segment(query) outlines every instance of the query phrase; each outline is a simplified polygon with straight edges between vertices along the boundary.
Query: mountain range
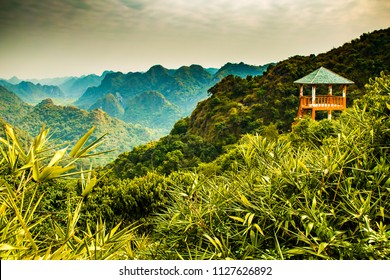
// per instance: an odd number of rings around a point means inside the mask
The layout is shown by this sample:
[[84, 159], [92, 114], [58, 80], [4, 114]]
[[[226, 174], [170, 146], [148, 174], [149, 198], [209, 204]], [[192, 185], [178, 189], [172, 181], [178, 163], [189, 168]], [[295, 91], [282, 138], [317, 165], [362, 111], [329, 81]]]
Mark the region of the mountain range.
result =
[[[219, 69], [206, 69], [199, 65], [183, 66], [178, 69], [167, 69], [160, 65], [156, 65], [152, 67], [145, 73], [138, 72], [134, 73], [131, 72], [126, 74], [119, 72], [107, 74], [99, 86], [88, 88], [85, 93], [73, 104], [79, 107], [88, 110], [99, 108], [107, 112], [112, 116], [127, 121], [133, 122], [156, 129], [163, 129], [167, 134], [173, 125], [180, 117], [189, 115], [196, 106], [197, 103], [207, 97], [207, 90], [222, 78], [229, 75], [236, 75], [245, 77], [248, 75], [261, 75], [268, 68], [269, 64], [262, 66], [254, 66], [241, 63], [238, 64], [228, 63]], [[138, 110], [136, 105], [142, 100], [142, 110]], [[152, 104], [145, 104], [148, 102]]]
[[204, 68], [199, 65], [183, 66], [177, 69], [167, 69], [160, 65], [153, 66], [146, 72], [127, 73], [108, 71], [103, 72], [100, 76], [92, 74], [79, 77], [67, 77], [22, 81], [15, 77], [8, 80], [0, 80], [0, 85], [15, 93], [24, 101], [30, 104], [35, 105], [45, 98], [50, 98], [57, 104], [68, 105], [72, 103], [78, 107], [90, 111], [98, 108], [106, 112], [112, 117], [128, 122], [145, 126], [165, 134], [169, 132], [175, 122], [181, 118], [189, 115], [199, 102], [207, 97], [207, 90], [213, 85], [224, 77], [231, 75], [243, 77], [250, 75], [261, 75], [272, 63], [262, 66], [247, 65], [242, 63], [228, 63], [220, 68]]

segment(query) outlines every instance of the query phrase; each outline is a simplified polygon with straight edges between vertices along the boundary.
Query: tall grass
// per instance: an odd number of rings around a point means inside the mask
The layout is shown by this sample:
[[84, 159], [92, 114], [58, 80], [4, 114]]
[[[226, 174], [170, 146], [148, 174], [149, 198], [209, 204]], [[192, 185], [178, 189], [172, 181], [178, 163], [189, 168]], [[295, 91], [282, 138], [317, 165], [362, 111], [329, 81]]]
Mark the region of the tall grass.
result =
[[371, 155], [354, 153], [355, 145], [348, 145], [335, 138], [332, 144], [315, 148], [293, 149], [290, 141], [283, 139], [272, 142], [260, 136], [247, 136], [243, 138], [238, 148], [241, 152], [242, 163], [234, 169], [214, 178], [205, 178], [200, 174], [191, 174], [192, 183], [185, 185], [180, 178], [171, 193], [171, 204], [164, 213], [156, 216], [156, 231], [158, 238], [164, 241], [166, 258], [174, 258], [289, 259], [376, 259], [389, 258], [390, 243], [389, 242], [390, 232], [388, 227], [390, 206], [389, 204], [390, 194], [389, 160], [382, 157], [376, 158]]

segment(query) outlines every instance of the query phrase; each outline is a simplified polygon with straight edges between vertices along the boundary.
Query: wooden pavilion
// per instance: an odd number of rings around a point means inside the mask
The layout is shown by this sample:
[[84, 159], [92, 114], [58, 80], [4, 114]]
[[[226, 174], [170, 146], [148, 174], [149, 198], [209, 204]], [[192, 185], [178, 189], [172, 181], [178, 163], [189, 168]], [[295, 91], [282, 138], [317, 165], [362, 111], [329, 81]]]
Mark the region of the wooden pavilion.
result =
[[[298, 118], [302, 118], [303, 116], [311, 111], [311, 116], [314, 121], [316, 116], [316, 111], [328, 111], [328, 119], [331, 119], [333, 109], [334, 110], [346, 110], [346, 88], [348, 84], [353, 84], [355, 83], [321, 66], [320, 68], [300, 79], [293, 82], [300, 85], [300, 98], [299, 107], [297, 115]], [[328, 95], [316, 95], [316, 85], [328, 85]], [[332, 85], [342, 85], [342, 96], [334, 96], [332, 90]], [[311, 96], [304, 96], [304, 84], [311, 85]]]

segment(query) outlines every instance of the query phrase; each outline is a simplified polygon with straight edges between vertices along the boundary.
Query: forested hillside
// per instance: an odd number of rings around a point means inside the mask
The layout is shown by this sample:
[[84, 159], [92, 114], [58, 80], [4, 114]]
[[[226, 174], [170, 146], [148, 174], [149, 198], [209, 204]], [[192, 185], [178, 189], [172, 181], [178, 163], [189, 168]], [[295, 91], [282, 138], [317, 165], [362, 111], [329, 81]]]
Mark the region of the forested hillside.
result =
[[154, 129], [159, 129], [163, 131], [169, 131], [173, 126], [178, 119], [182, 116], [182, 112], [179, 107], [176, 106], [169, 102], [160, 92], [154, 91], [148, 91], [150, 92], [145, 92], [135, 97], [128, 101], [127, 106], [122, 119], [127, 122], [141, 124], [147, 127]]
[[123, 118], [124, 113], [124, 109], [119, 100], [114, 95], [110, 93], [98, 99], [89, 109], [90, 110], [101, 109], [103, 110], [111, 116], [119, 119]]
[[135, 146], [151, 141], [156, 137], [155, 133], [151, 130], [115, 119], [111, 117], [103, 111], [98, 109], [89, 112], [78, 108], [74, 106], [63, 106], [55, 105], [51, 99], [46, 99], [34, 106], [29, 105], [25, 103], [13, 93], [0, 86], [0, 116], [8, 123], [32, 135], [38, 134], [42, 126], [50, 127], [53, 137], [59, 139], [61, 144], [72, 143], [92, 127], [96, 127], [95, 132], [97, 137], [107, 133], [106, 141], [98, 148], [98, 151], [107, 150], [114, 150], [100, 159], [97, 163], [102, 164], [114, 159], [117, 155], [125, 151], [130, 150]]

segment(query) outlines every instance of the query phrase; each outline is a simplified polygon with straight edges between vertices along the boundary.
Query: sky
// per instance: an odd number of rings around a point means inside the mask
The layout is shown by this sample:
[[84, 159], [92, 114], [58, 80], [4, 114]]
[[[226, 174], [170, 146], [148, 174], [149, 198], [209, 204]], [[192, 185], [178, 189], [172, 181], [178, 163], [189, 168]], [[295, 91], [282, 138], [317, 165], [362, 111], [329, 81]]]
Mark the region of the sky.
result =
[[128, 72], [145, 71], [157, 63], [171, 69], [185, 65], [198, 64], [204, 67], [220, 67], [228, 62], [237, 63], [242, 62], [253, 65], [261, 65], [282, 60], [295, 55], [319, 54], [340, 46], [365, 33], [390, 27], [390, 0], [80, 0], [0, 0], [0, 78], [9, 78], [16, 76], [22, 79], [73, 76], [96, 73], [100, 74], [105, 70]]

